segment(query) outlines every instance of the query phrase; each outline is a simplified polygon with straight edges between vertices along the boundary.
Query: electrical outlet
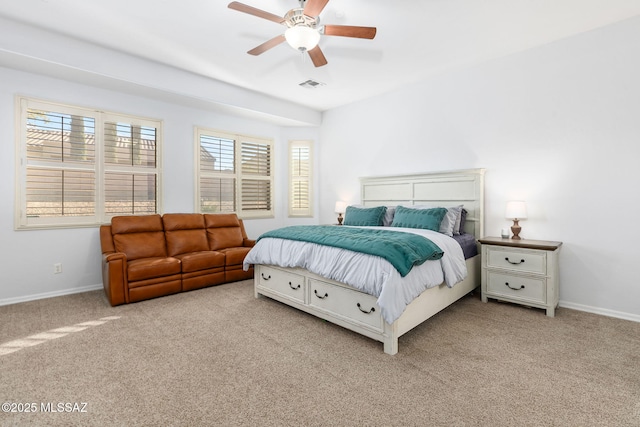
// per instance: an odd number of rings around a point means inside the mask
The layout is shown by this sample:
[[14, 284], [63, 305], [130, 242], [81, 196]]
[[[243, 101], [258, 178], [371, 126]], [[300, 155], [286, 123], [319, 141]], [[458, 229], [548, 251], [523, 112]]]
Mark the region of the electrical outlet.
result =
[[54, 266], [54, 274], [57, 274], [62, 273], [62, 264], [60, 263], [55, 263]]

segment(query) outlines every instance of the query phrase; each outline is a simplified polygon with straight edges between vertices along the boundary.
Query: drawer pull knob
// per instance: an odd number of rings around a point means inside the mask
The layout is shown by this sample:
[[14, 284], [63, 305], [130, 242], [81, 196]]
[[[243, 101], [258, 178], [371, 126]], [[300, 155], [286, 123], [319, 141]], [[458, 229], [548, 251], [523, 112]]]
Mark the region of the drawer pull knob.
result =
[[525, 262], [524, 258], [523, 260], [522, 258], [520, 261], [516, 262], [510, 260], [509, 257], [505, 257], [505, 260], [511, 264], [517, 265]]
[[505, 282], [505, 285], [511, 289], [514, 290], [520, 290], [525, 288], [524, 284], [523, 286], [522, 284], [519, 288], [515, 288], [511, 286], [510, 286], [508, 282]]
[[318, 294], [317, 290], [318, 289], [314, 290], [314, 294], [320, 299], [324, 299], [328, 297], [328, 295], [326, 292], [323, 297], [322, 295]]
[[292, 282], [290, 281], [288, 282], [291, 289], [296, 290], [300, 289], [301, 285], [299, 283], [297, 286], [293, 286]]
[[360, 303], [357, 303], [357, 306], [360, 311], [366, 314], [370, 314], [374, 312], [375, 312], [375, 307], [373, 307], [368, 311], [363, 310]]
[[266, 282], [267, 281], [271, 279], [271, 276], [270, 275], [266, 276], [265, 277], [264, 273], [261, 273], [262, 280], [263, 278]]

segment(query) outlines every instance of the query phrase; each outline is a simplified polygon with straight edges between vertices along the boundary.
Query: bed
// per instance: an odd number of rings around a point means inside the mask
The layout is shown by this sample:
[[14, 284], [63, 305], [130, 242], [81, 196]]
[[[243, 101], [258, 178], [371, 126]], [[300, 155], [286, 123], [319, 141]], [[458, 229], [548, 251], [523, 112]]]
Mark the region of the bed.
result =
[[[255, 265], [254, 290], [256, 298], [265, 296], [341, 326], [383, 343], [384, 352], [392, 355], [398, 353], [398, 338], [480, 286], [480, 257], [477, 250], [460, 261], [447, 260], [446, 256], [462, 249], [453, 238], [433, 231], [424, 231], [431, 240], [443, 248], [443, 259], [425, 262], [404, 275], [387, 273], [382, 285], [353, 282], [362, 275], [365, 283], [368, 275], [355, 269], [354, 265], [372, 270], [370, 256], [315, 244], [262, 237], [245, 259], [245, 268]], [[477, 245], [476, 240], [483, 237], [484, 213], [484, 169], [464, 170], [413, 175], [371, 177], [361, 178], [361, 207], [366, 208], [382, 206], [435, 207], [451, 208], [463, 205], [466, 212], [463, 236], [472, 240], [472, 245]], [[410, 282], [433, 280], [440, 273], [443, 279], [421, 288], [408, 287]], [[328, 262], [334, 264], [339, 273], [328, 276], [321, 267]], [[304, 252], [313, 255], [303, 264], [295, 260]], [[406, 294], [398, 297], [388, 289], [397, 289]], [[423, 231], [397, 229], [422, 235]], [[276, 257], [277, 252], [284, 257], [292, 258], [286, 260]], [[393, 301], [402, 301], [402, 307], [397, 307]], [[363, 227], [370, 228], [392, 229], [395, 227]], [[454, 265], [448, 270], [444, 267], [450, 262]], [[336, 230], [340, 226], [325, 226]], [[440, 271], [435, 274], [434, 265]]]

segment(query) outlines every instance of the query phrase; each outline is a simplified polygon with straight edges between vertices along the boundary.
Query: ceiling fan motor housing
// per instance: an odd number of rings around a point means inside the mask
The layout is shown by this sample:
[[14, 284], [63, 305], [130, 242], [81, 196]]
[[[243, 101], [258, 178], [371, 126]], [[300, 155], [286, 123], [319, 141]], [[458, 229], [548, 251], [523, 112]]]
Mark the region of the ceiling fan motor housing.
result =
[[293, 9], [286, 13], [284, 17], [285, 21], [284, 23], [290, 28], [297, 26], [306, 26], [315, 29], [318, 27], [320, 21], [320, 17], [311, 17], [304, 14], [304, 8], [297, 8]]

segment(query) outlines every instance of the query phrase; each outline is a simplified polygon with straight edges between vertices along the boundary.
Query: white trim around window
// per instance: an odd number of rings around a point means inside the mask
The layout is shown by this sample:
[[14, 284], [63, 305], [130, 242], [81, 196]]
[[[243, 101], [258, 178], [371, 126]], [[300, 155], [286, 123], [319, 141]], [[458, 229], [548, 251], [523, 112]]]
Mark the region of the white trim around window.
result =
[[313, 142], [304, 140], [294, 140], [289, 142], [289, 217], [313, 217], [313, 146]]
[[200, 127], [195, 127], [195, 159], [196, 169], [195, 188], [196, 212], [207, 213], [237, 213], [240, 218], [274, 218], [274, 145], [272, 140]]
[[162, 121], [45, 101], [17, 96], [16, 101], [16, 156], [15, 229], [27, 229], [92, 227], [108, 222], [113, 216], [158, 213], [162, 205], [161, 172]]

